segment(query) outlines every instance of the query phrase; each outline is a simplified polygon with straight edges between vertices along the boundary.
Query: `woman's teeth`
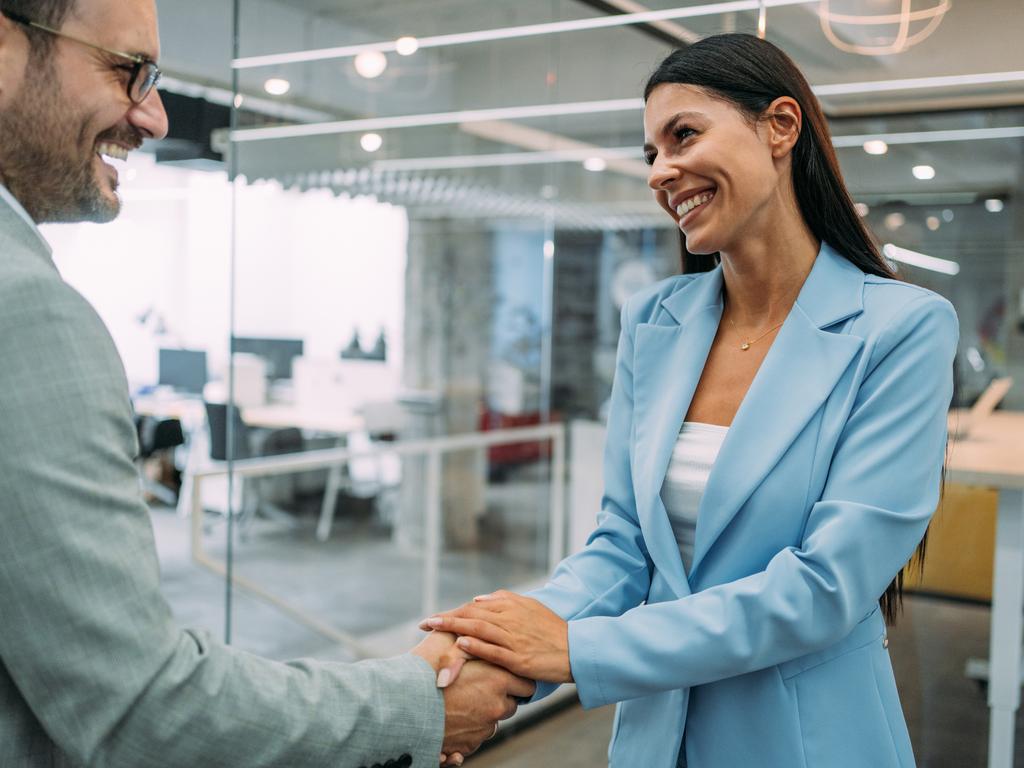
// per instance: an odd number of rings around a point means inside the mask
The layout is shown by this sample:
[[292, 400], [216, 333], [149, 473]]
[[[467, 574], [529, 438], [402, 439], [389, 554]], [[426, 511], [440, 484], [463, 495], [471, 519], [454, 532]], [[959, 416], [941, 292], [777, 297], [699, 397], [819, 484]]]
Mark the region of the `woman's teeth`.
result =
[[106, 142], [97, 143], [96, 149], [97, 153], [117, 160], [125, 161], [128, 157], [129, 151], [117, 144]]
[[677, 206], [676, 211], [677, 215], [681, 217], [700, 205], [709, 202], [715, 195], [715, 191], [709, 191], [697, 195], [683, 202]]

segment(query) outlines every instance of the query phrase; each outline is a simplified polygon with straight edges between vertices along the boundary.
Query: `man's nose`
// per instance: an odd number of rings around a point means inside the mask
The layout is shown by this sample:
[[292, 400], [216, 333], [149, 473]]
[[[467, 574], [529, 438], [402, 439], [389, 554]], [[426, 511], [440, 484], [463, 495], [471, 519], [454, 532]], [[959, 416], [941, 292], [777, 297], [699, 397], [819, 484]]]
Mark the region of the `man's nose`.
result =
[[164, 138], [168, 132], [168, 118], [161, 98], [158, 91], [154, 88], [141, 103], [133, 106], [128, 115], [129, 122], [147, 138], [158, 139]]

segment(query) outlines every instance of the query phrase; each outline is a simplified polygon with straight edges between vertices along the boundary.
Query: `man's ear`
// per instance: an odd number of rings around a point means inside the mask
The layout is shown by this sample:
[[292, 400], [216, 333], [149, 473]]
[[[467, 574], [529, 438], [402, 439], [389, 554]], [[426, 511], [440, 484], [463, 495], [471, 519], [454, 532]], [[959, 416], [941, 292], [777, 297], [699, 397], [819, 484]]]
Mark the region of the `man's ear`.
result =
[[768, 130], [767, 137], [771, 147], [773, 157], [778, 158], [784, 157], [790, 153], [798, 140], [802, 126], [802, 111], [798, 102], [791, 97], [785, 96], [775, 99], [763, 114]]

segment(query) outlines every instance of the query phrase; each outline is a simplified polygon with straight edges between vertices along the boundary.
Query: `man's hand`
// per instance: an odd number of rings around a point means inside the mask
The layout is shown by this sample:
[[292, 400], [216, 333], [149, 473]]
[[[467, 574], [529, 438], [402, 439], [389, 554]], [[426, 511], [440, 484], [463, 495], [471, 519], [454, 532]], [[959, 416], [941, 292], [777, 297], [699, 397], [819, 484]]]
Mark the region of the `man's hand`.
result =
[[[534, 683], [517, 677], [504, 670], [482, 661], [469, 661], [464, 664], [457, 682], [444, 689], [445, 709], [445, 733], [443, 753], [450, 756], [473, 754], [485, 740], [495, 735], [497, 722], [511, 717], [517, 711], [518, 699], [531, 697], [535, 689]], [[462, 764], [459, 759], [452, 764]]]
[[[429, 633], [411, 652], [424, 658], [439, 673], [438, 686], [444, 689], [446, 718], [444, 745], [441, 760], [442, 765], [462, 765], [464, 755], [473, 753], [482, 742], [494, 735], [496, 723], [515, 714], [519, 699], [532, 697], [535, 687], [532, 682], [518, 678], [506, 671], [481, 662], [467, 663], [472, 657], [455, 645], [456, 635], [437, 631]], [[460, 677], [459, 685], [449, 685]]]

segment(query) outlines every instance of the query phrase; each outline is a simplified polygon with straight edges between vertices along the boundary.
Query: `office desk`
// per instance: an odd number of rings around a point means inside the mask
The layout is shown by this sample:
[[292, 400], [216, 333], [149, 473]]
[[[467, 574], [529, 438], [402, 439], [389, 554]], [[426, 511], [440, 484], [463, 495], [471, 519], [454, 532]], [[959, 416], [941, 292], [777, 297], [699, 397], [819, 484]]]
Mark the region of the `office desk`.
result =
[[241, 408], [241, 419], [249, 426], [271, 429], [297, 427], [304, 430], [341, 435], [365, 429], [364, 419], [359, 415], [349, 410], [321, 408], [312, 408], [289, 404], [271, 404]]
[[[968, 437], [951, 439], [947, 465], [947, 479], [951, 481], [994, 488], [999, 494], [990, 632], [988, 704], [990, 708], [989, 768], [1011, 768], [1013, 764], [1016, 714], [1020, 704], [1022, 641], [1024, 625], [1024, 412], [996, 412], [974, 425]], [[959, 414], [953, 413], [949, 419], [952, 428]]]

